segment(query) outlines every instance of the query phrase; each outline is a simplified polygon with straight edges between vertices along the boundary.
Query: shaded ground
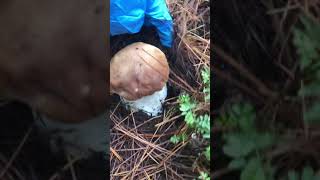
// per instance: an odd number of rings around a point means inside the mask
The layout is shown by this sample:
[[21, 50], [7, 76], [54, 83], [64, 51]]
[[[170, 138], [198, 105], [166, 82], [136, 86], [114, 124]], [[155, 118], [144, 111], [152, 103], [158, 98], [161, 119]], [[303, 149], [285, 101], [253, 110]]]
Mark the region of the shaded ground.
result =
[[[1, 179], [8, 180], [20, 180], [27, 179], [25, 180], [60, 179], [72, 179], [70, 168], [64, 168], [69, 162], [63, 154], [52, 154], [48, 147], [47, 141], [40, 136], [33, 125], [33, 121], [30, 109], [25, 105], [15, 102], [11, 102], [5, 105], [1, 105], [0, 110], [1, 123], [0, 130], [0, 176], [4, 171], [6, 172]], [[98, 155], [87, 160], [77, 160], [69, 164], [69, 167], [72, 163], [77, 180], [98, 179], [105, 177], [106, 161], [102, 159], [102, 155]]]
[[162, 116], [151, 118], [139, 113], [131, 112], [125, 109], [117, 96], [113, 96], [110, 113], [111, 125], [111, 172], [110, 170], [111, 179], [193, 179], [199, 177], [199, 171], [203, 170], [199, 165], [198, 154], [202, 152], [203, 148], [197, 139], [179, 143], [175, 145], [169, 141], [170, 137], [184, 131], [186, 127], [182, 116], [178, 109], [177, 98], [179, 94], [183, 91], [190, 93], [193, 97], [198, 97], [201, 91], [200, 74], [200, 68], [204, 66], [209, 66], [210, 45], [209, 14], [209, 3], [205, 1], [177, 1], [173, 0], [167, 2], [174, 18], [175, 24], [175, 39], [174, 46], [170, 49], [166, 49], [161, 46], [154, 30], [150, 29], [145, 29], [133, 36], [131, 35], [118, 36], [111, 39], [111, 44], [112, 54], [123, 47], [134, 42], [140, 41], [155, 45], [161, 49], [166, 53], [171, 71], [168, 86], [168, 95], [167, 100], [164, 105], [164, 111]]
[[[319, 127], [315, 125], [306, 128], [303, 122], [303, 112], [302, 103], [297, 95], [301, 82], [301, 72], [299, 72], [299, 62], [297, 51], [293, 45], [293, 28], [301, 25], [298, 18], [302, 15], [310, 15], [319, 22], [319, 1], [293, 1], [287, 0], [275, 1], [271, 0], [263, 1], [250, 0], [245, 3], [235, 0], [230, 1], [218, 1], [214, 7], [215, 26], [213, 27], [214, 41], [212, 50], [217, 54], [214, 61], [213, 72], [215, 78], [214, 87], [214, 108], [215, 116], [218, 117], [228, 111], [232, 104], [249, 103], [253, 105], [256, 110], [259, 131], [264, 131], [272, 129], [271, 133], [277, 134], [277, 139], [286, 138], [271, 150], [267, 150], [266, 154], [270, 153], [279, 152], [271, 161], [273, 165], [277, 166], [276, 177], [287, 173], [290, 168], [299, 170], [306, 165], [310, 165], [318, 172], [320, 164], [315, 162], [319, 160], [319, 136], [315, 134], [319, 131]], [[232, 130], [216, 126], [214, 130], [215, 139], [214, 146], [216, 150], [213, 155], [214, 169], [213, 179], [239, 179], [240, 172], [228, 168], [231, 159], [223, 153], [222, 147], [226, 143], [221, 136]], [[307, 130], [316, 133], [307, 137], [303, 135]]]
[[[160, 159], [164, 159], [169, 156], [170, 151], [165, 148], [171, 149], [168, 140], [171, 136], [175, 134], [179, 128], [179, 124], [181, 125], [181, 117], [176, 120], [178, 123], [168, 123], [168, 125], [164, 125], [160, 128], [154, 127], [158, 124], [163, 123], [163, 116], [152, 118], [143, 113], [139, 112], [132, 113], [129, 111], [121, 104], [118, 96], [114, 95], [112, 98], [110, 117], [112, 121], [111, 126], [111, 179], [119, 179], [128, 175], [125, 179], [131, 178], [138, 179], [143, 179], [148, 176], [157, 179], [166, 179], [165, 174], [161, 172], [164, 165], [158, 165]], [[151, 44], [163, 50], [168, 58], [169, 66], [172, 67], [175, 62], [172, 53], [173, 49], [166, 49], [162, 47], [157, 37], [155, 29], [151, 28], [144, 28], [141, 32], [135, 35], [125, 35], [117, 36], [111, 39], [111, 44], [112, 54], [113, 54], [122, 48], [134, 42], [143, 42]], [[173, 104], [177, 96], [181, 90], [169, 82], [168, 85], [168, 98]], [[164, 106], [164, 112], [173, 111], [171, 106], [169, 100]], [[167, 115], [169, 119], [179, 115], [175, 111]], [[136, 168], [136, 171], [131, 174], [123, 172], [124, 170], [129, 172]], [[145, 156], [145, 153], [151, 153], [151, 155]], [[174, 178], [176, 176], [171, 174], [170, 178]], [[160, 173], [152, 173], [158, 171]], [[144, 171], [147, 173], [142, 173]]]

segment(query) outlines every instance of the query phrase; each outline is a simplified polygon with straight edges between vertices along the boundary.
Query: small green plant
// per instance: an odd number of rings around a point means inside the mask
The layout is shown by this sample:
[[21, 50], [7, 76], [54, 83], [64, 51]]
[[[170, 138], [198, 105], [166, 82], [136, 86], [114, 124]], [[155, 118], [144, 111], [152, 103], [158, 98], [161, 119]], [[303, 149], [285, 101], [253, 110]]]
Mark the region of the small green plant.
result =
[[226, 155], [232, 158], [232, 160], [229, 164], [229, 169], [237, 169], [241, 170], [241, 180], [247, 180], [270, 179], [266, 177], [272, 177], [273, 173], [273, 169], [269, 166], [267, 162], [261, 155], [264, 150], [272, 146], [275, 142], [275, 138], [273, 134], [268, 132], [261, 132], [256, 130], [255, 123], [255, 118], [256, 116], [253, 107], [249, 104], [237, 104], [232, 106], [231, 110], [225, 116], [224, 114], [223, 123], [233, 127], [234, 131], [224, 134], [225, 145], [223, 146], [223, 150]]
[[[182, 115], [184, 115], [184, 120], [188, 127], [193, 130], [197, 133], [201, 134], [203, 138], [208, 139], [210, 139], [210, 116], [207, 114], [198, 115], [194, 112], [199, 102], [197, 102], [188, 94], [184, 93], [180, 94], [180, 95], [178, 99], [179, 105], [179, 111], [180, 109]], [[205, 68], [201, 71], [202, 79], [202, 80], [204, 84], [204, 94], [206, 101], [211, 99], [210, 98], [210, 72], [209, 68]], [[184, 139], [185, 139], [185, 134], [183, 139], [180, 135], [175, 135], [170, 138], [171, 142], [176, 144], [177, 143]]]
[[207, 146], [206, 150], [205, 148], [204, 154], [208, 161], [210, 161], [211, 154], [210, 147], [211, 146]]
[[182, 113], [181, 114], [185, 116], [185, 121], [188, 126], [193, 128], [194, 127], [196, 122], [194, 121], [196, 120], [195, 115], [193, 111], [196, 106], [197, 105], [195, 101], [191, 99], [190, 95], [186, 94], [181, 94], [179, 97], [179, 109]]
[[[266, 127], [262, 129], [257, 126], [258, 121], [255, 110], [252, 105], [239, 103], [232, 106], [228, 112], [222, 115], [215, 121], [218, 126], [225, 127], [230, 131], [224, 132], [223, 137], [224, 142], [223, 151], [231, 160], [227, 168], [240, 171], [240, 180], [271, 180], [280, 179], [274, 175], [282, 168], [271, 163], [274, 159], [270, 158], [267, 154], [286, 142], [279, 140], [285, 140], [286, 134], [282, 136], [283, 131]], [[312, 20], [305, 17], [301, 17], [303, 28], [299, 29], [295, 28], [293, 36], [293, 42], [297, 50], [299, 56], [300, 68], [302, 74], [301, 83], [301, 88], [298, 94], [304, 107], [304, 113], [303, 118], [306, 123], [320, 123], [320, 66], [320, 24]], [[280, 180], [319, 180], [320, 176], [315, 173], [310, 166], [306, 166], [300, 171], [290, 171]], [[277, 127], [275, 121], [272, 127]]]
[[174, 135], [170, 138], [170, 142], [174, 143], [175, 144], [176, 144], [182, 141], [182, 142], [186, 141], [188, 137], [187, 136], [184, 132], [183, 134], [178, 135]]
[[290, 171], [288, 172], [288, 176], [287, 180], [319, 180], [320, 178], [320, 176], [315, 173], [311, 167], [308, 166], [303, 169], [302, 173], [299, 173], [295, 171]]
[[[224, 153], [231, 158], [228, 168], [241, 171], [240, 176], [240, 180], [274, 180], [276, 168], [270, 164], [270, 160], [266, 157], [264, 152], [272, 148], [277, 142], [275, 133], [269, 130], [265, 132], [258, 131], [255, 125], [256, 117], [255, 112], [252, 106], [248, 104], [234, 104], [230, 111], [224, 115], [224, 118], [216, 119], [219, 121], [224, 121], [220, 125], [224, 124], [231, 125], [234, 130], [225, 134], [224, 135], [225, 144], [223, 146]], [[314, 173], [310, 167], [305, 167], [300, 175], [295, 171], [291, 171], [288, 173], [288, 177], [283, 178], [283, 180], [318, 180], [320, 177]]]
[[307, 17], [301, 17], [301, 21], [304, 28], [302, 29], [295, 28], [294, 33], [294, 38], [293, 42], [297, 50], [300, 60], [300, 69], [303, 75], [303, 78], [301, 83], [301, 87], [299, 95], [302, 99], [303, 103], [306, 104], [306, 99], [318, 99], [313, 102], [307, 107], [303, 117], [305, 121], [309, 123], [320, 122], [320, 106], [319, 100], [320, 94], [320, 23], [315, 22]]
[[203, 138], [208, 139], [210, 139], [210, 116], [207, 114], [203, 115], [197, 117], [196, 129], [198, 133], [202, 134]]
[[201, 71], [202, 81], [204, 85], [203, 92], [205, 95], [205, 101], [208, 102], [210, 101], [210, 70], [209, 68], [205, 68]]
[[319, 57], [320, 43], [320, 24], [304, 16], [301, 16], [300, 19], [304, 28], [303, 29], [297, 28], [294, 29], [294, 37], [293, 42], [297, 49], [298, 54], [300, 59], [300, 67], [302, 71], [308, 70], [309, 71], [315, 69], [315, 70], [319, 70], [320, 63], [319, 61], [320, 55]]
[[180, 113], [186, 117], [184, 119], [189, 128], [195, 129], [194, 130], [198, 133], [199, 133], [204, 137], [202, 138], [210, 139], [210, 116], [207, 114], [197, 116], [194, 111], [197, 106], [197, 103], [187, 94], [181, 94], [179, 97], [179, 104], [180, 108], [179, 108], [182, 113]]
[[197, 178], [200, 180], [210, 180], [210, 175], [209, 177], [208, 173], [204, 172], [200, 172], [200, 176]]
[[[203, 85], [204, 102], [199, 102], [186, 93], [180, 93], [178, 100], [179, 105], [179, 109], [181, 113], [184, 117], [184, 121], [187, 126], [187, 132], [178, 135], [174, 135], [170, 138], [170, 142], [176, 144], [182, 141], [186, 141], [191, 135], [195, 133], [201, 136], [200, 137], [207, 141], [206, 142], [207, 147], [205, 149], [202, 154], [209, 163], [210, 161], [210, 118], [209, 114], [205, 113], [201, 113], [201, 114], [197, 112], [198, 105], [201, 103], [208, 104], [210, 103], [210, 68], [204, 68], [201, 72], [201, 74]], [[199, 178], [199, 179], [208, 180], [211, 178], [207, 173], [201, 172]]]

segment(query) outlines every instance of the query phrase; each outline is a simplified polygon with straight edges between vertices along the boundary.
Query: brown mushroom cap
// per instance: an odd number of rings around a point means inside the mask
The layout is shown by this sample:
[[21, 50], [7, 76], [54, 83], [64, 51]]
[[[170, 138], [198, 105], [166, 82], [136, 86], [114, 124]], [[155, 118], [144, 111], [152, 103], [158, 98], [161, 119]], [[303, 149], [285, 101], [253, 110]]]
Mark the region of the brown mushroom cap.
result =
[[161, 50], [154, 46], [142, 42], [138, 42], [130, 45], [117, 52], [111, 60], [110, 67], [110, 89], [111, 93], [115, 93], [127, 100], [136, 100], [149, 95], [153, 94], [153, 93], [162, 89], [166, 83], [169, 77], [169, 66], [165, 54]]

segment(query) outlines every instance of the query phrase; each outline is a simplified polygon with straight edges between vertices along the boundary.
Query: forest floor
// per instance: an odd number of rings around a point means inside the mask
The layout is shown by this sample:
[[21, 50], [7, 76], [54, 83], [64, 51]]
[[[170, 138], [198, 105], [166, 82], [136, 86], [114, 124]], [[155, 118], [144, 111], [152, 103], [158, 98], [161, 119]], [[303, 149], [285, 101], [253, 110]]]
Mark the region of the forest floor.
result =
[[213, 157], [214, 171], [211, 178], [218, 179], [265, 180], [282, 179], [319, 179], [320, 174], [320, 129], [319, 92], [320, 26], [319, 1], [271, 0], [264, 1], [260, 0], [250, 0], [245, 3], [234, 0], [229, 1], [219, 1], [215, 3], [213, 15], [215, 21], [213, 29], [214, 39], [212, 50], [215, 54], [212, 69], [214, 76], [213, 108], [214, 118], [213, 127], [214, 139], [213, 144], [214, 150]]
[[[179, 99], [182, 93], [186, 93], [195, 98], [201, 106], [196, 111], [200, 114], [210, 113], [210, 103], [203, 100], [204, 96], [203, 91], [204, 85], [201, 75], [201, 71], [205, 68], [209, 68], [210, 60], [210, 21], [209, 17], [210, 9], [208, 1], [187, 1], [169, 0], [167, 3], [175, 22], [175, 37], [174, 46], [170, 49], [162, 48], [154, 30], [146, 29], [142, 30], [139, 34], [133, 36], [129, 35], [114, 37], [111, 41], [113, 54], [130, 43], [141, 41], [157, 46], [165, 52], [167, 56], [170, 68], [170, 77], [168, 83], [168, 96], [164, 104], [163, 114], [157, 117], [149, 117], [142, 113], [136, 112], [131, 112], [125, 109], [117, 96], [114, 96], [111, 105], [110, 117], [111, 121], [110, 166], [110, 179], [194, 179], [199, 177], [200, 172], [210, 174], [210, 167], [209, 163], [202, 154], [206, 147], [210, 145], [210, 140], [204, 140], [199, 133], [195, 133], [185, 124], [185, 117], [179, 109], [180, 104]], [[184, 141], [173, 143], [171, 139], [176, 136], [184, 133], [186, 137]], [[199, 135], [199, 137], [191, 138], [191, 133]]]
[[[112, 100], [110, 112], [110, 164], [99, 154], [89, 159], [80, 159], [67, 157], [63, 154], [53, 154], [48, 146], [34, 128], [33, 117], [30, 109], [26, 106], [17, 102], [1, 102], [0, 115], [2, 124], [0, 128], [0, 179], [10, 180], [71, 179], [76, 180], [99, 179], [106, 177], [106, 170], [110, 170], [111, 179], [191, 179], [198, 178], [201, 172], [205, 176], [210, 174], [210, 166], [208, 160], [204, 155], [205, 148], [210, 146], [210, 139], [203, 139], [202, 134], [187, 126], [185, 115], [180, 111], [181, 102], [178, 101], [182, 93], [190, 95], [198, 104], [198, 108], [194, 110], [194, 115], [201, 116], [210, 113], [210, 102], [204, 100], [205, 93], [202, 92], [206, 86], [201, 73], [205, 68], [209, 68], [210, 60], [210, 15], [209, 1], [200, 0], [196, 1], [190, 1], [168, 0], [167, 2], [175, 23], [175, 36], [174, 46], [170, 49], [161, 48], [156, 32], [152, 29], [143, 29], [139, 34], [118, 36], [111, 39], [111, 50], [113, 54], [125, 46], [134, 42], [141, 41], [154, 45], [160, 48], [166, 53], [170, 68], [170, 78], [168, 84], [168, 96], [164, 105], [163, 114], [157, 117], [151, 118], [140, 112], [130, 112], [121, 104], [118, 96], [112, 96]], [[174, 142], [171, 137], [177, 137], [182, 135], [186, 136], [183, 140]], [[209, 124], [203, 127], [208, 130]], [[207, 117], [206, 122], [211, 121]]]

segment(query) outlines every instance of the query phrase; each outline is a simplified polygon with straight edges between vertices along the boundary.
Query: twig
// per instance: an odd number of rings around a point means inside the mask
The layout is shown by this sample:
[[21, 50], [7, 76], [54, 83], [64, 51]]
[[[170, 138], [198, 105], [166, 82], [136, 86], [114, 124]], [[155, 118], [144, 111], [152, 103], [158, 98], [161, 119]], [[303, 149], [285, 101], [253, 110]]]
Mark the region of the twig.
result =
[[16, 150], [13, 154], [8, 162], [4, 168], [1, 172], [0, 175], [0, 179], [3, 179], [3, 177], [6, 173], [7, 171], [10, 167], [20, 152], [23, 146], [31, 133], [33, 129], [33, 126], [30, 126], [25, 135], [19, 145]]
[[274, 98], [277, 96], [277, 93], [272, 91], [268, 88], [258, 79], [250, 72], [230, 56], [226, 54], [223, 50], [218, 47], [214, 45], [212, 45], [213, 50], [227, 63], [239, 71], [239, 73], [250, 81], [256, 86], [258, 91], [263, 95], [273, 99]]
[[213, 67], [211, 68], [214, 74], [227, 81], [228, 81], [233, 84], [239, 88], [243, 90], [248, 94], [254, 97], [260, 101], [261, 102], [263, 102], [263, 98], [258, 95], [255, 91], [249, 88], [249, 87], [234, 79], [229, 75], [222, 71], [217, 68]]
[[[73, 166], [73, 164], [83, 158], [79, 156], [80, 157], [76, 157], [72, 159], [66, 164], [62, 167], [61, 171], [65, 171]], [[55, 173], [48, 179], [50, 180], [54, 180], [58, 178], [60, 173], [60, 171]]]
[[234, 170], [227, 168], [223, 168], [225, 169], [216, 170], [211, 177], [212, 179], [216, 179], [222, 176], [223, 175], [230, 173], [230, 172]]
[[[77, 180], [76, 174], [74, 168], [73, 164], [71, 164], [70, 169], [71, 177], [72, 175], [72, 180]], [[68, 162], [71, 162], [72, 159], [70, 154], [67, 154], [67, 158]]]

